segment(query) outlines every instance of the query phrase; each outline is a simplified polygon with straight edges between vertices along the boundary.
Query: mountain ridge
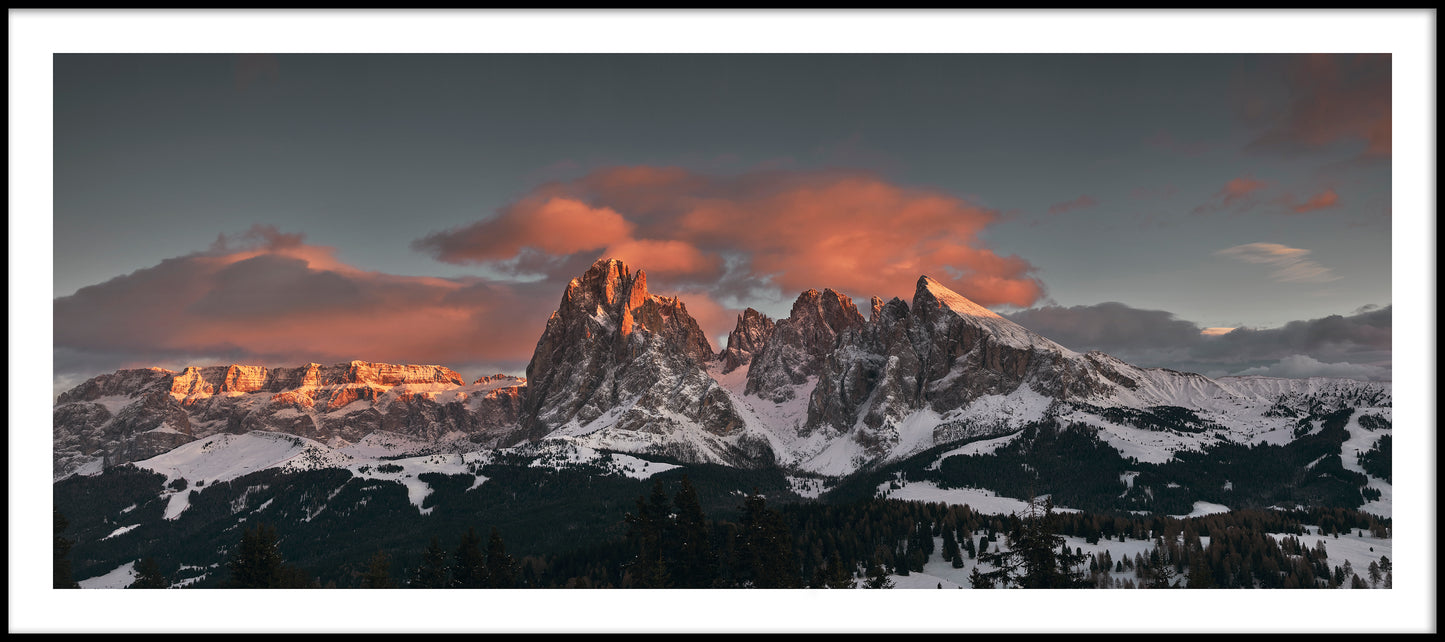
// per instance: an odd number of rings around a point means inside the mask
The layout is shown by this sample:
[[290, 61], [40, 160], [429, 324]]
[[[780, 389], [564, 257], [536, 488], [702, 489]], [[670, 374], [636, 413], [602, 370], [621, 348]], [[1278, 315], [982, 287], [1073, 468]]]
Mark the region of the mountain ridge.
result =
[[[1373, 404], [1388, 403], [1389, 387], [1342, 380], [1211, 379], [1198, 374], [1134, 366], [1099, 351], [1077, 353], [1008, 320], [925, 275], [916, 282], [913, 301], [872, 299], [866, 320], [852, 299], [831, 289], [803, 291], [787, 317], [775, 321], [750, 308], [740, 315], [726, 346], [716, 352], [681, 300], [649, 292], [645, 271], [605, 257], [568, 283], [537, 344], [524, 378], [496, 375], [469, 383], [447, 367], [366, 362], [275, 368], [241, 365], [123, 370], [93, 378], [57, 396], [54, 413], [55, 476], [147, 458], [209, 435], [272, 430], [332, 444], [356, 443], [374, 432], [404, 435], [454, 451], [562, 439], [588, 448], [643, 453], [742, 467], [773, 466], [838, 476], [956, 439], [999, 434], [1051, 413], [1088, 414], [1083, 408], [1174, 406], [1197, 409], [1232, 426], [1213, 438], [1250, 440], [1283, 427], [1266, 412], [1330, 389], [1335, 398], [1368, 396]], [[1178, 440], [1180, 449], [1199, 445], [1194, 437]]]

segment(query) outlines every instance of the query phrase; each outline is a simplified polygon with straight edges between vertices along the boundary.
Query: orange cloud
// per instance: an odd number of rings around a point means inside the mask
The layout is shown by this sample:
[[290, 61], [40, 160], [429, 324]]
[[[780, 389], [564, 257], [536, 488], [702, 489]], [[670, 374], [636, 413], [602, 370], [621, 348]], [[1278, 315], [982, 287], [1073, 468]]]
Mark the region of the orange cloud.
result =
[[1291, 206], [1292, 210], [1297, 213], [1302, 213], [1334, 206], [1338, 200], [1337, 194], [1331, 189], [1327, 189], [1326, 191], [1315, 196], [1303, 203]]
[[[918, 275], [930, 274], [983, 305], [1030, 305], [1043, 294], [1032, 265], [1017, 256], [1000, 256], [982, 245], [978, 233], [1000, 218], [1000, 213], [938, 191], [893, 185], [872, 174], [857, 172], [769, 170], [726, 176], [703, 175], [683, 169], [641, 166], [605, 168], [573, 181], [544, 185], [520, 202], [563, 199], [620, 217], [577, 218], [578, 225], [598, 224], [597, 232], [503, 223], [525, 211], [517, 205], [506, 207], [498, 218], [422, 238], [415, 245], [444, 261], [507, 266], [509, 262], [547, 263], [522, 251], [527, 247], [555, 258], [586, 256], [590, 260], [611, 251], [635, 256], [628, 261], [661, 278], [663, 287], [736, 296], [762, 288], [780, 290], [785, 297], [809, 288], [831, 288], [858, 296], [911, 296]], [[592, 248], [555, 243], [546, 237], [556, 232], [583, 238], [607, 238]]]
[[719, 255], [705, 253], [687, 242], [672, 240], [627, 240], [609, 246], [601, 255], [618, 259], [644, 270], [651, 276], [697, 276], [704, 275], [721, 276], [723, 261]]
[[574, 199], [543, 195], [523, 200], [504, 209], [497, 217], [420, 239], [414, 245], [419, 248], [430, 251], [443, 261], [462, 263], [494, 261], [517, 255], [526, 247], [548, 254], [558, 255], [598, 249], [630, 238], [633, 226], [614, 210], [606, 207], [594, 208]]
[[298, 235], [287, 238], [274, 234], [274, 229], [262, 228], [239, 239], [220, 238], [210, 251], [173, 258], [53, 301], [57, 370], [89, 368], [91, 372], [122, 367], [238, 361], [271, 365], [364, 360], [447, 365], [460, 370], [471, 364], [487, 364], [494, 368], [525, 365], [564, 284], [552, 282], [501, 284], [482, 281], [400, 276], [360, 270], [337, 262], [331, 248], [304, 244]]

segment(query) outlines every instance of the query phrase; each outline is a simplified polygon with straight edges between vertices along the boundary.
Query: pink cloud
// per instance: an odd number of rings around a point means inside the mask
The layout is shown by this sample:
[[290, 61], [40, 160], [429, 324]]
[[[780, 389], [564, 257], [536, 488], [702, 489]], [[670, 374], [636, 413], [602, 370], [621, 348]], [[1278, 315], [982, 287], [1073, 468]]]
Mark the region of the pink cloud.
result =
[[630, 238], [633, 226], [615, 211], [607, 207], [593, 208], [577, 200], [553, 196], [541, 195], [525, 199], [502, 210], [497, 217], [421, 239], [418, 244], [431, 250], [440, 260], [457, 263], [494, 261], [517, 255], [524, 247], [555, 255], [598, 249]]
[[105, 369], [172, 363], [202, 365], [221, 359], [273, 365], [362, 360], [449, 365], [458, 368], [474, 363], [524, 365], [562, 289], [562, 283], [499, 284], [479, 280], [400, 276], [362, 270], [336, 261], [332, 248], [305, 244], [299, 235], [280, 235], [271, 228], [257, 228], [239, 239], [223, 237], [208, 251], [163, 260], [158, 264], [54, 300], [55, 348], [73, 360], [107, 364]]
[[1306, 202], [1297, 204], [1290, 207], [1291, 210], [1297, 213], [1303, 213], [1315, 210], [1332, 207], [1338, 203], [1338, 196], [1332, 188], [1327, 190], [1311, 198]]
[[1224, 199], [1223, 204], [1227, 207], [1243, 199], [1250, 194], [1267, 186], [1267, 183], [1246, 177], [1241, 177], [1230, 180], [1221, 191], [1220, 194]]
[[[706, 175], [679, 168], [635, 166], [603, 168], [576, 180], [543, 185], [518, 203], [564, 201], [593, 215], [571, 219], [577, 227], [561, 231], [551, 225], [524, 225], [517, 219], [527, 211], [518, 204], [506, 207], [498, 217], [420, 239], [414, 245], [444, 261], [505, 266], [511, 261], [546, 262], [523, 252], [528, 247], [553, 259], [602, 256], [613, 250], [642, 258], [629, 261], [661, 278], [663, 286], [737, 296], [742, 288], [773, 287], [787, 296], [809, 288], [831, 288], [858, 296], [911, 296], [915, 281], [922, 273], [935, 277], [984, 305], [1029, 305], [1043, 294], [1032, 265], [1017, 256], [1000, 256], [983, 245], [978, 234], [1002, 215], [941, 191], [897, 186], [867, 172], [819, 171], [758, 171], [728, 176]], [[574, 239], [597, 239], [588, 247]], [[566, 235], [567, 243], [550, 238], [554, 234]]]
[[1213, 197], [1209, 202], [1200, 205], [1192, 211], [1196, 214], [1206, 214], [1232, 208], [1236, 212], [1241, 212], [1254, 208], [1259, 202], [1256, 192], [1268, 187], [1268, 183], [1246, 176], [1232, 179], [1225, 184]]

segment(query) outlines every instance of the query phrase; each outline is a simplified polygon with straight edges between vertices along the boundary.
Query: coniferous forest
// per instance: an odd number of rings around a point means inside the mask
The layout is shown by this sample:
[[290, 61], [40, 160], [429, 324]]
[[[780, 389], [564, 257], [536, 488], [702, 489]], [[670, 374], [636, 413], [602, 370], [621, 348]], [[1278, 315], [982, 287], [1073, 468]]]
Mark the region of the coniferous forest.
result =
[[[1390, 538], [1390, 520], [1361, 511], [1363, 482], [1319, 452], [1337, 452], [1347, 411], [1321, 417], [1321, 431], [1281, 447], [1225, 445], [1156, 465], [1124, 459], [1086, 431], [1050, 419], [1027, 426], [1024, 436], [988, 454], [939, 458], [942, 447], [829, 487], [819, 498], [799, 497], [783, 472], [690, 464], [641, 479], [605, 474], [585, 464], [538, 468], [502, 457], [477, 469], [487, 480], [478, 488], [472, 475], [423, 474], [430, 492], [419, 511], [400, 484], [355, 478], [339, 468], [287, 473], [273, 469], [189, 488], [190, 506], [175, 519], [165, 519], [164, 476], [122, 465], [97, 476], [73, 476], [55, 484], [55, 587], [69, 586], [134, 561], [134, 588], [888, 588], [930, 566], [957, 570], [958, 585], [980, 588], [1388, 588], [1393, 578], [1387, 554], [1359, 569], [1327, 549], [1340, 534]], [[890, 485], [919, 479], [947, 488], [987, 485], [1003, 496], [1039, 498], [1013, 514], [986, 514], [965, 506], [886, 498]], [[1199, 499], [1239, 507], [1228, 512], [1179, 519]], [[1290, 462], [1318, 460], [1310, 477]], [[1362, 457], [1388, 456], [1387, 439]]]

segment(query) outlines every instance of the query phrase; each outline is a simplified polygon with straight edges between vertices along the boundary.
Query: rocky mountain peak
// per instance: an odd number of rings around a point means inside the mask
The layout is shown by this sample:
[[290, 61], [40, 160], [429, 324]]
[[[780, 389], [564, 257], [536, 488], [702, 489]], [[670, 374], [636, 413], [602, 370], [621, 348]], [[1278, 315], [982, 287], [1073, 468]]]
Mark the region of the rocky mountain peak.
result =
[[788, 321], [792, 323], [814, 326], [821, 330], [825, 328], [834, 335], [856, 326], [862, 325], [864, 321], [852, 299], [831, 289], [826, 289], [821, 292], [814, 289], [809, 289], [799, 295], [793, 304]]
[[581, 276], [571, 280], [564, 294], [560, 311], [572, 307], [585, 308], [591, 305], [599, 306], [612, 310], [630, 310], [639, 306], [648, 298], [646, 275], [641, 269], [634, 273], [627, 264], [617, 259], [599, 259]]
[[[537, 439], [567, 427], [586, 426], [603, 419], [611, 429], [623, 431], [667, 431], [682, 418], [715, 435], [725, 435], [742, 427], [724, 392], [713, 383], [703, 368], [715, 358], [709, 340], [678, 298], [649, 294], [643, 271], [633, 272], [623, 261], [605, 258], [594, 263], [585, 274], [570, 283], [558, 309], [549, 320], [527, 369], [528, 390], [523, 405], [521, 438]], [[599, 424], [590, 430], [603, 430]]]
[[772, 335], [775, 325], [772, 319], [752, 308], [748, 308], [738, 316], [735, 328], [729, 335], [727, 347], [720, 356], [723, 363], [723, 373], [727, 373], [750, 362], [753, 355], [762, 349]]
[[795, 299], [789, 317], [776, 323], [771, 336], [761, 351], [755, 354], [749, 371], [746, 392], [769, 398], [778, 403], [794, 398], [797, 394], [793, 387], [804, 384], [810, 376], [816, 376], [822, 361], [834, 348], [839, 336], [866, 324], [851, 298], [830, 289], [823, 290], [809, 289]]
[[876, 325], [878, 322], [881, 310], [884, 303], [882, 299], [876, 296], [873, 296], [870, 301], [871, 312], [869, 321], [870, 325]]
[[937, 281], [925, 275], [920, 277], [916, 285], [914, 300], [914, 310], [923, 307], [933, 309], [948, 309], [960, 315], [997, 319], [1002, 319], [1003, 317], [955, 292]]

